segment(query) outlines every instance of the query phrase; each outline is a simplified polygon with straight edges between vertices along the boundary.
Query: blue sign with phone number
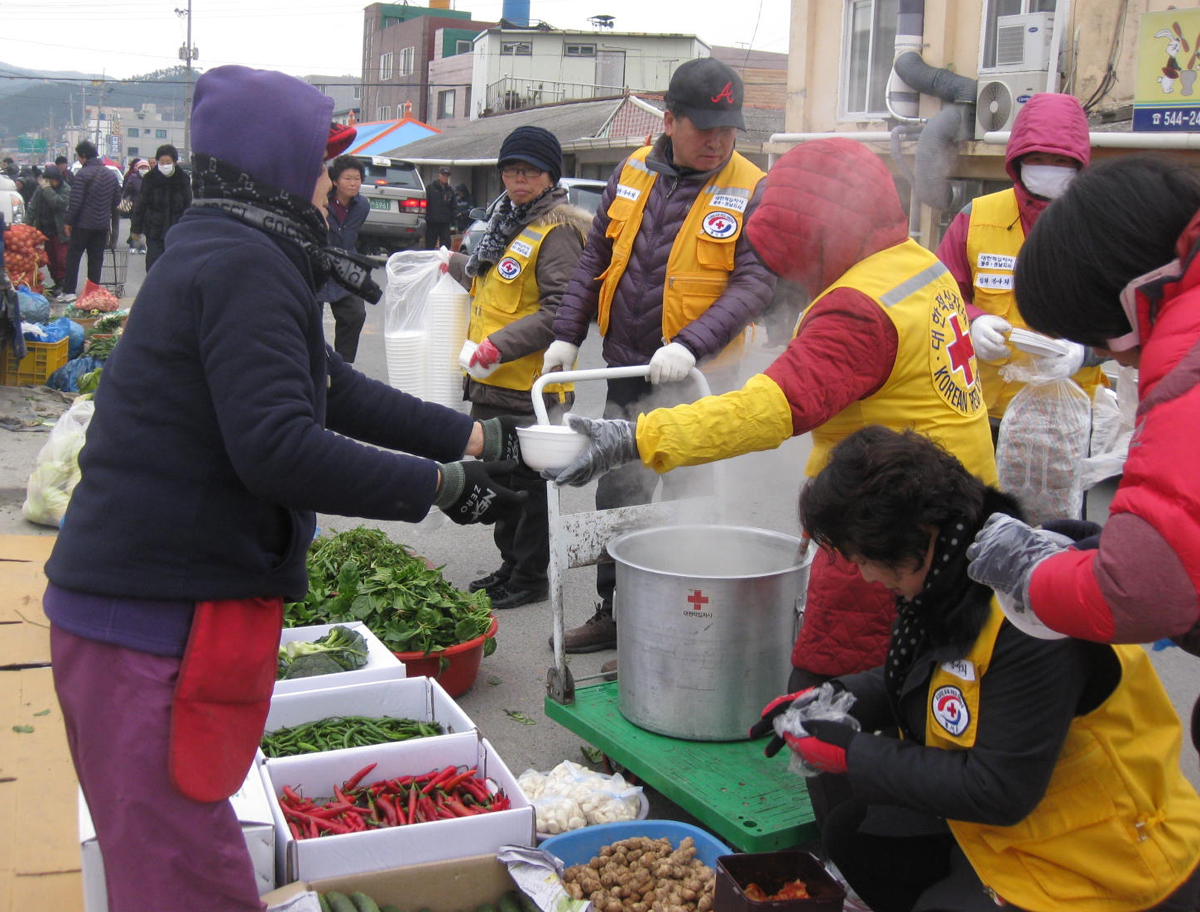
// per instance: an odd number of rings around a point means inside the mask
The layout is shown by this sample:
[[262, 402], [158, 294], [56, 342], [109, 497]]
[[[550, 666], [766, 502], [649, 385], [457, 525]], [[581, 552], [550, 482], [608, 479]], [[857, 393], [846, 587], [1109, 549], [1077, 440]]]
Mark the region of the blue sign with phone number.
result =
[[1133, 130], [1137, 132], [1150, 131], [1169, 132], [1200, 132], [1200, 104], [1193, 106], [1172, 105], [1168, 106], [1135, 106], [1133, 118]]

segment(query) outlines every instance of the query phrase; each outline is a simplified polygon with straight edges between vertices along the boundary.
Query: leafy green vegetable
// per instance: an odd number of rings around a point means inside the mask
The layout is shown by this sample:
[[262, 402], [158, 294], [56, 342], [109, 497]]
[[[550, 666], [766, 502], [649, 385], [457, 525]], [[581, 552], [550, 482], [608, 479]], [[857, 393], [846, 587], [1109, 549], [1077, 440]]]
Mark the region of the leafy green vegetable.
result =
[[85, 373], [80, 376], [77, 381], [77, 385], [79, 392], [85, 394], [94, 393], [98, 386], [103, 369], [101, 367]]
[[288, 664], [282, 675], [282, 679], [291, 679], [322, 675], [341, 672], [345, 670], [329, 653], [316, 653], [298, 656]]
[[[401, 545], [391, 541], [382, 530], [360, 527], [313, 541], [307, 560], [309, 590], [305, 600], [285, 605], [285, 624], [295, 626], [361, 621], [394, 652], [418, 652], [426, 655], [484, 635], [492, 624], [491, 601], [485, 590], [468, 594], [453, 587], [442, 575], [440, 568], [432, 569]], [[495, 651], [494, 637], [484, 643], [484, 656]]]
[[[364, 637], [356, 631], [339, 624], [314, 642], [292, 641], [279, 649], [277, 679], [286, 679], [358, 669], [368, 662], [368, 648]], [[308, 661], [310, 657], [325, 656], [333, 663]]]

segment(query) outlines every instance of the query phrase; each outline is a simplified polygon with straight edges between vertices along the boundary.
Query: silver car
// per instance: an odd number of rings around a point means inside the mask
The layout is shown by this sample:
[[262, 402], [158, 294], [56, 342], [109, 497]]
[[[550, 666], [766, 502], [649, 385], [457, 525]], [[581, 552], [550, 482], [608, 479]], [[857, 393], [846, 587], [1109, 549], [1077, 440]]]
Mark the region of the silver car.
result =
[[[603, 180], [576, 178], [561, 178], [559, 184], [567, 189], [569, 202], [584, 210], [594, 214], [598, 209], [603, 191], [607, 182]], [[495, 208], [504, 197], [503, 191], [485, 207], [471, 210], [470, 215], [474, 220], [463, 235], [460, 247], [461, 252], [470, 254], [478, 243]]]
[[377, 156], [358, 156], [363, 169], [363, 178], [360, 193], [369, 202], [370, 210], [359, 236], [359, 248], [364, 253], [381, 253], [386, 255], [398, 250], [420, 248], [424, 239], [427, 201], [425, 187], [415, 165], [408, 161]]

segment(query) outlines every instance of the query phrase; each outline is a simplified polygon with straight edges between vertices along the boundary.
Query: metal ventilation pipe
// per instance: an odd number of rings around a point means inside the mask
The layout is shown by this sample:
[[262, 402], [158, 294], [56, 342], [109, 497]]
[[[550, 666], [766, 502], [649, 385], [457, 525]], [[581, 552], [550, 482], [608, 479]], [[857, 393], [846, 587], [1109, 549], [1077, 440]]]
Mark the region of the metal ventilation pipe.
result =
[[946, 208], [951, 203], [952, 191], [949, 179], [957, 154], [957, 141], [970, 136], [976, 92], [976, 81], [944, 69], [926, 64], [920, 53], [923, 36], [924, 0], [900, 0], [898, 14], [893, 71], [888, 88], [889, 110], [904, 123], [916, 123], [920, 94], [932, 95], [950, 103], [924, 124], [919, 135], [914, 166], [914, 190], [920, 202], [936, 209]]

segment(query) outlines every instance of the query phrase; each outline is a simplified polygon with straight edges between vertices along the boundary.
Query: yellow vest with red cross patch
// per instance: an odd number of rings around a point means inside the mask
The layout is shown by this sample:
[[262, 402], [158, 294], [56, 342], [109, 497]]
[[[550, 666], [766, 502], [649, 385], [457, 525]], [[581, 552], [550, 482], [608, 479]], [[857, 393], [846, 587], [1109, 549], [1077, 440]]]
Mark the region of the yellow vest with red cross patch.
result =
[[[1102, 912], [1131, 912], [1154, 906], [1179, 887], [1194, 867], [1200, 846], [1200, 798], [1179, 770], [1180, 722], [1143, 648], [1123, 644], [1112, 647], [1121, 665], [1121, 683], [1099, 707], [1073, 720], [1044, 796], [1028, 817], [1010, 827], [949, 820], [948, 825], [987, 890], [1007, 903], [1032, 912], [1053, 912], [1068, 908]], [[925, 745], [946, 750], [966, 750], [974, 746], [980, 721], [980, 694], [1004, 616], [994, 600], [991, 615], [965, 658], [938, 666], [928, 685]]]
[[[736, 246], [744, 228], [746, 209], [764, 172], [735, 151], [724, 167], [701, 189], [674, 241], [668, 259], [662, 303], [662, 330], [664, 342], [670, 342], [681, 329], [703, 314], [725, 290], [735, 264]], [[598, 278], [602, 280], [598, 306], [598, 325], [602, 334], [607, 332], [613, 298], [627, 266], [651, 189], [659, 176], [644, 163], [652, 147], [644, 147], [630, 155], [621, 171], [616, 194], [608, 208], [607, 237], [613, 242], [609, 266]], [[738, 357], [744, 344], [745, 331], [710, 363]]]
[[[541, 295], [535, 275], [538, 253], [545, 238], [563, 223], [546, 224], [539, 221], [525, 226], [509, 244], [500, 260], [481, 277], [475, 276], [470, 291], [472, 297], [467, 339], [478, 343], [491, 334], [518, 320], [539, 310]], [[529, 390], [540, 374], [544, 352], [538, 351], [501, 364], [488, 377], [476, 381], [482, 384], [516, 390]], [[573, 384], [547, 384], [543, 390], [548, 394], [562, 394], [573, 389]], [[575, 230], [563, 224], [564, 230]]]
[[835, 288], [850, 287], [875, 300], [897, 329], [898, 345], [892, 373], [877, 392], [851, 404], [812, 431], [814, 445], [805, 470], [810, 477], [819, 473], [826, 463], [830, 449], [843, 438], [867, 425], [878, 424], [897, 430], [911, 428], [940, 443], [980, 480], [993, 485], [998, 481], [989, 426], [984, 408], [968, 326], [968, 317], [956, 284], [943, 264], [911, 238], [859, 261], [812, 302], [804, 313]]
[[[1017, 307], [1013, 287], [1015, 263], [1025, 239], [1015, 192], [1012, 188], [977, 198], [972, 202], [966, 242], [968, 260], [973, 278], [973, 304], [985, 312], [1002, 317], [1015, 328], [1028, 328]], [[1010, 358], [994, 362], [980, 361], [979, 367], [985, 402], [991, 417], [1001, 419], [1009, 403], [1024, 384], [1006, 381], [1000, 374], [1000, 368], [1016, 358], [1028, 356], [1016, 351]], [[1092, 400], [1097, 386], [1108, 384], [1099, 365], [1080, 369], [1073, 377]]]

